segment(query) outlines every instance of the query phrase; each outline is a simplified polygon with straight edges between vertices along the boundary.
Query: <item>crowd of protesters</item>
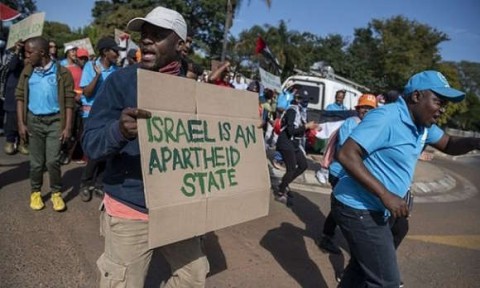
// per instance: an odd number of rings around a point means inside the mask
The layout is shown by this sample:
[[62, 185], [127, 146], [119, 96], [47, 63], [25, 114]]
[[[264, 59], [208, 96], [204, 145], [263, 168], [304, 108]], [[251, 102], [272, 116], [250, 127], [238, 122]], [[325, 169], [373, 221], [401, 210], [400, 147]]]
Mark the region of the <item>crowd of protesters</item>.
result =
[[[106, 249], [97, 262], [101, 275], [100, 287], [143, 287], [153, 250], [148, 247], [148, 211], [146, 207], [137, 134], [137, 119], [151, 117], [150, 112], [137, 108], [137, 69], [144, 69], [188, 78], [232, 89], [247, 90], [259, 94], [259, 127], [264, 130], [266, 148], [276, 148], [275, 159], [283, 162], [286, 170], [280, 184], [273, 189], [275, 199], [288, 205], [291, 196], [288, 185], [307, 169], [305, 146], [306, 133], [319, 131], [319, 124], [307, 119], [308, 95], [297, 85], [288, 85], [281, 91], [264, 88], [258, 78], [246, 83], [244, 75], [233, 73], [227, 60], [210, 73], [188, 58], [194, 36], [180, 13], [158, 6], [145, 16], [132, 19], [127, 26], [128, 30], [140, 32], [140, 50], [123, 51], [126, 58], [120, 59], [122, 49], [113, 38], [103, 37], [96, 44], [97, 55], [91, 55], [83, 48], [67, 45], [63, 47], [64, 59], [59, 60], [57, 43], [39, 36], [17, 42], [13, 49], [3, 51], [0, 73], [1, 94], [4, 99], [2, 122], [6, 140], [3, 152], [9, 155], [18, 153], [30, 156], [30, 208], [39, 211], [45, 207], [42, 189], [45, 167], [49, 175], [52, 207], [56, 211], [64, 211], [66, 207], [62, 197], [61, 165], [69, 162], [72, 157], [85, 164], [80, 185], [80, 196], [83, 201], [89, 201], [95, 193], [103, 197], [101, 224]], [[331, 241], [336, 225], [340, 227], [349, 246], [351, 257], [340, 283], [340, 287], [399, 287], [401, 282], [395, 252], [398, 243], [394, 227], [410, 213], [406, 199], [417, 159], [425, 145], [429, 144], [449, 154], [462, 154], [480, 147], [479, 139], [453, 137], [446, 134], [435, 125], [447, 102], [463, 101], [464, 93], [450, 87], [443, 75], [435, 71], [425, 71], [412, 76], [406, 85], [403, 97], [396, 96], [389, 104], [377, 108], [377, 97], [369, 94], [362, 95], [356, 108], [359, 117], [348, 118], [340, 129], [335, 160], [330, 169], [329, 179], [333, 189], [331, 213], [328, 217], [319, 246], [337, 254], [339, 250]], [[170, 265], [172, 274], [165, 287], [204, 287], [209, 267], [199, 236], [158, 248]], [[334, 103], [328, 106], [327, 110], [345, 110], [343, 103], [345, 92], [337, 91]], [[370, 257], [373, 249], [378, 257]]]

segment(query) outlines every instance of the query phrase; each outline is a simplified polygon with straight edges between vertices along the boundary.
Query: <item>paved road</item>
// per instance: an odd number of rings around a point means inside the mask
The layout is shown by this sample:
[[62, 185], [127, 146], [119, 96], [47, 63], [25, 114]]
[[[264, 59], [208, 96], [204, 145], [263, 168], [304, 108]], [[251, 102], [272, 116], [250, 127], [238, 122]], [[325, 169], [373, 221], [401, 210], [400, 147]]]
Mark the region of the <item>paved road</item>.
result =
[[[0, 239], [0, 287], [95, 287], [97, 273], [95, 263], [103, 248], [102, 238], [98, 236], [98, 198], [86, 204], [77, 197], [78, 183], [82, 167], [72, 163], [65, 168], [66, 197], [68, 210], [63, 213], [53, 212], [49, 201], [45, 210], [34, 212], [28, 207], [29, 187], [27, 176], [28, 158], [21, 156], [8, 157], [0, 155], [0, 204], [0, 225], [2, 232]], [[301, 192], [295, 194], [295, 205], [291, 210], [279, 203], [271, 201], [270, 216], [208, 234], [205, 243], [211, 266], [211, 274], [207, 281], [207, 287], [335, 287], [335, 270], [341, 270], [349, 255], [344, 248], [344, 256], [331, 256], [320, 252], [314, 244], [313, 237], [318, 234], [329, 209], [329, 195], [317, 193]], [[480, 287], [480, 224], [480, 198], [479, 193], [465, 201], [417, 204], [411, 220], [410, 234], [400, 248], [398, 257], [403, 279], [407, 287]], [[470, 181], [475, 188], [480, 190], [480, 180], [478, 172], [480, 162], [479, 158], [462, 158], [455, 161], [441, 160], [434, 163], [454, 171]], [[154, 287], [162, 278], [152, 272], [149, 281], [149, 287]], [[343, 249], [346, 243], [338, 237]], [[461, 184], [457, 192], [464, 188]]]

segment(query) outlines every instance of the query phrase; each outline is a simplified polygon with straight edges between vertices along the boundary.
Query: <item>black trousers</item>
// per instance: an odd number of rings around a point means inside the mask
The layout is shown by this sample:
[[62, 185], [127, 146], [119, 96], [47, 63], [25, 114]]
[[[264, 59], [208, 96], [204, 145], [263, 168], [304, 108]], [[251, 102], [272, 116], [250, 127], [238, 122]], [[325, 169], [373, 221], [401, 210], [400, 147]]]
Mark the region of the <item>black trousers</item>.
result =
[[98, 187], [101, 188], [101, 184], [103, 173], [105, 169], [106, 163], [104, 160], [94, 160], [88, 159], [86, 166], [85, 166], [82, 174], [81, 183], [81, 187], [90, 186]]
[[305, 171], [308, 167], [307, 160], [303, 152], [299, 149], [278, 149], [283, 158], [284, 163], [286, 167], [286, 172], [282, 178], [281, 182], [279, 186], [279, 193], [285, 193], [287, 187], [291, 182]]

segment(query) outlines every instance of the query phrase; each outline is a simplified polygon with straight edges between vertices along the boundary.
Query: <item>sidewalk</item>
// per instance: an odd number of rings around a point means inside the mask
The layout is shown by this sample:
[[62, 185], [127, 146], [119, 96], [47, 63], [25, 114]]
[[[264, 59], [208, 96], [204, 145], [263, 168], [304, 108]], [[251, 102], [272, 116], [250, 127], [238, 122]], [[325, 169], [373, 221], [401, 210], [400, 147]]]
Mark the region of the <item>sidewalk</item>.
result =
[[[411, 188], [413, 195], [420, 197], [435, 195], [446, 193], [456, 187], [456, 180], [450, 173], [428, 161], [419, 160], [416, 169], [413, 182]], [[309, 166], [305, 173], [295, 179], [290, 186], [295, 189], [326, 194], [331, 194], [331, 189], [329, 184], [322, 184], [316, 179], [315, 174], [320, 167], [319, 161], [322, 159], [322, 155], [308, 154], [307, 157]], [[279, 181], [283, 175], [285, 171], [273, 167], [272, 161], [269, 161], [270, 174], [273, 182]], [[270, 160], [273, 154], [271, 151], [266, 153]]]

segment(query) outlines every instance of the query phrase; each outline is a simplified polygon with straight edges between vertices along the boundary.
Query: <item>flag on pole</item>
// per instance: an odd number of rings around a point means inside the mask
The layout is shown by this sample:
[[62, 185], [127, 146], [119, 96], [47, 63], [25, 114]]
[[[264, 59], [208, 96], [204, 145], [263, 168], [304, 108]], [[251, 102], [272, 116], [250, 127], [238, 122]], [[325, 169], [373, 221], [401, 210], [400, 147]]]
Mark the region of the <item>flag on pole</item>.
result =
[[257, 40], [255, 52], [258, 54], [260, 53], [271, 62], [274, 64], [275, 68], [281, 71], [281, 67], [279, 62], [278, 60], [271, 51], [268, 47], [266, 43], [260, 35], [259, 35]]
[[0, 20], [4, 22], [10, 21], [15, 19], [22, 15], [21, 14], [21, 13], [17, 11], [2, 3], [0, 3]]

